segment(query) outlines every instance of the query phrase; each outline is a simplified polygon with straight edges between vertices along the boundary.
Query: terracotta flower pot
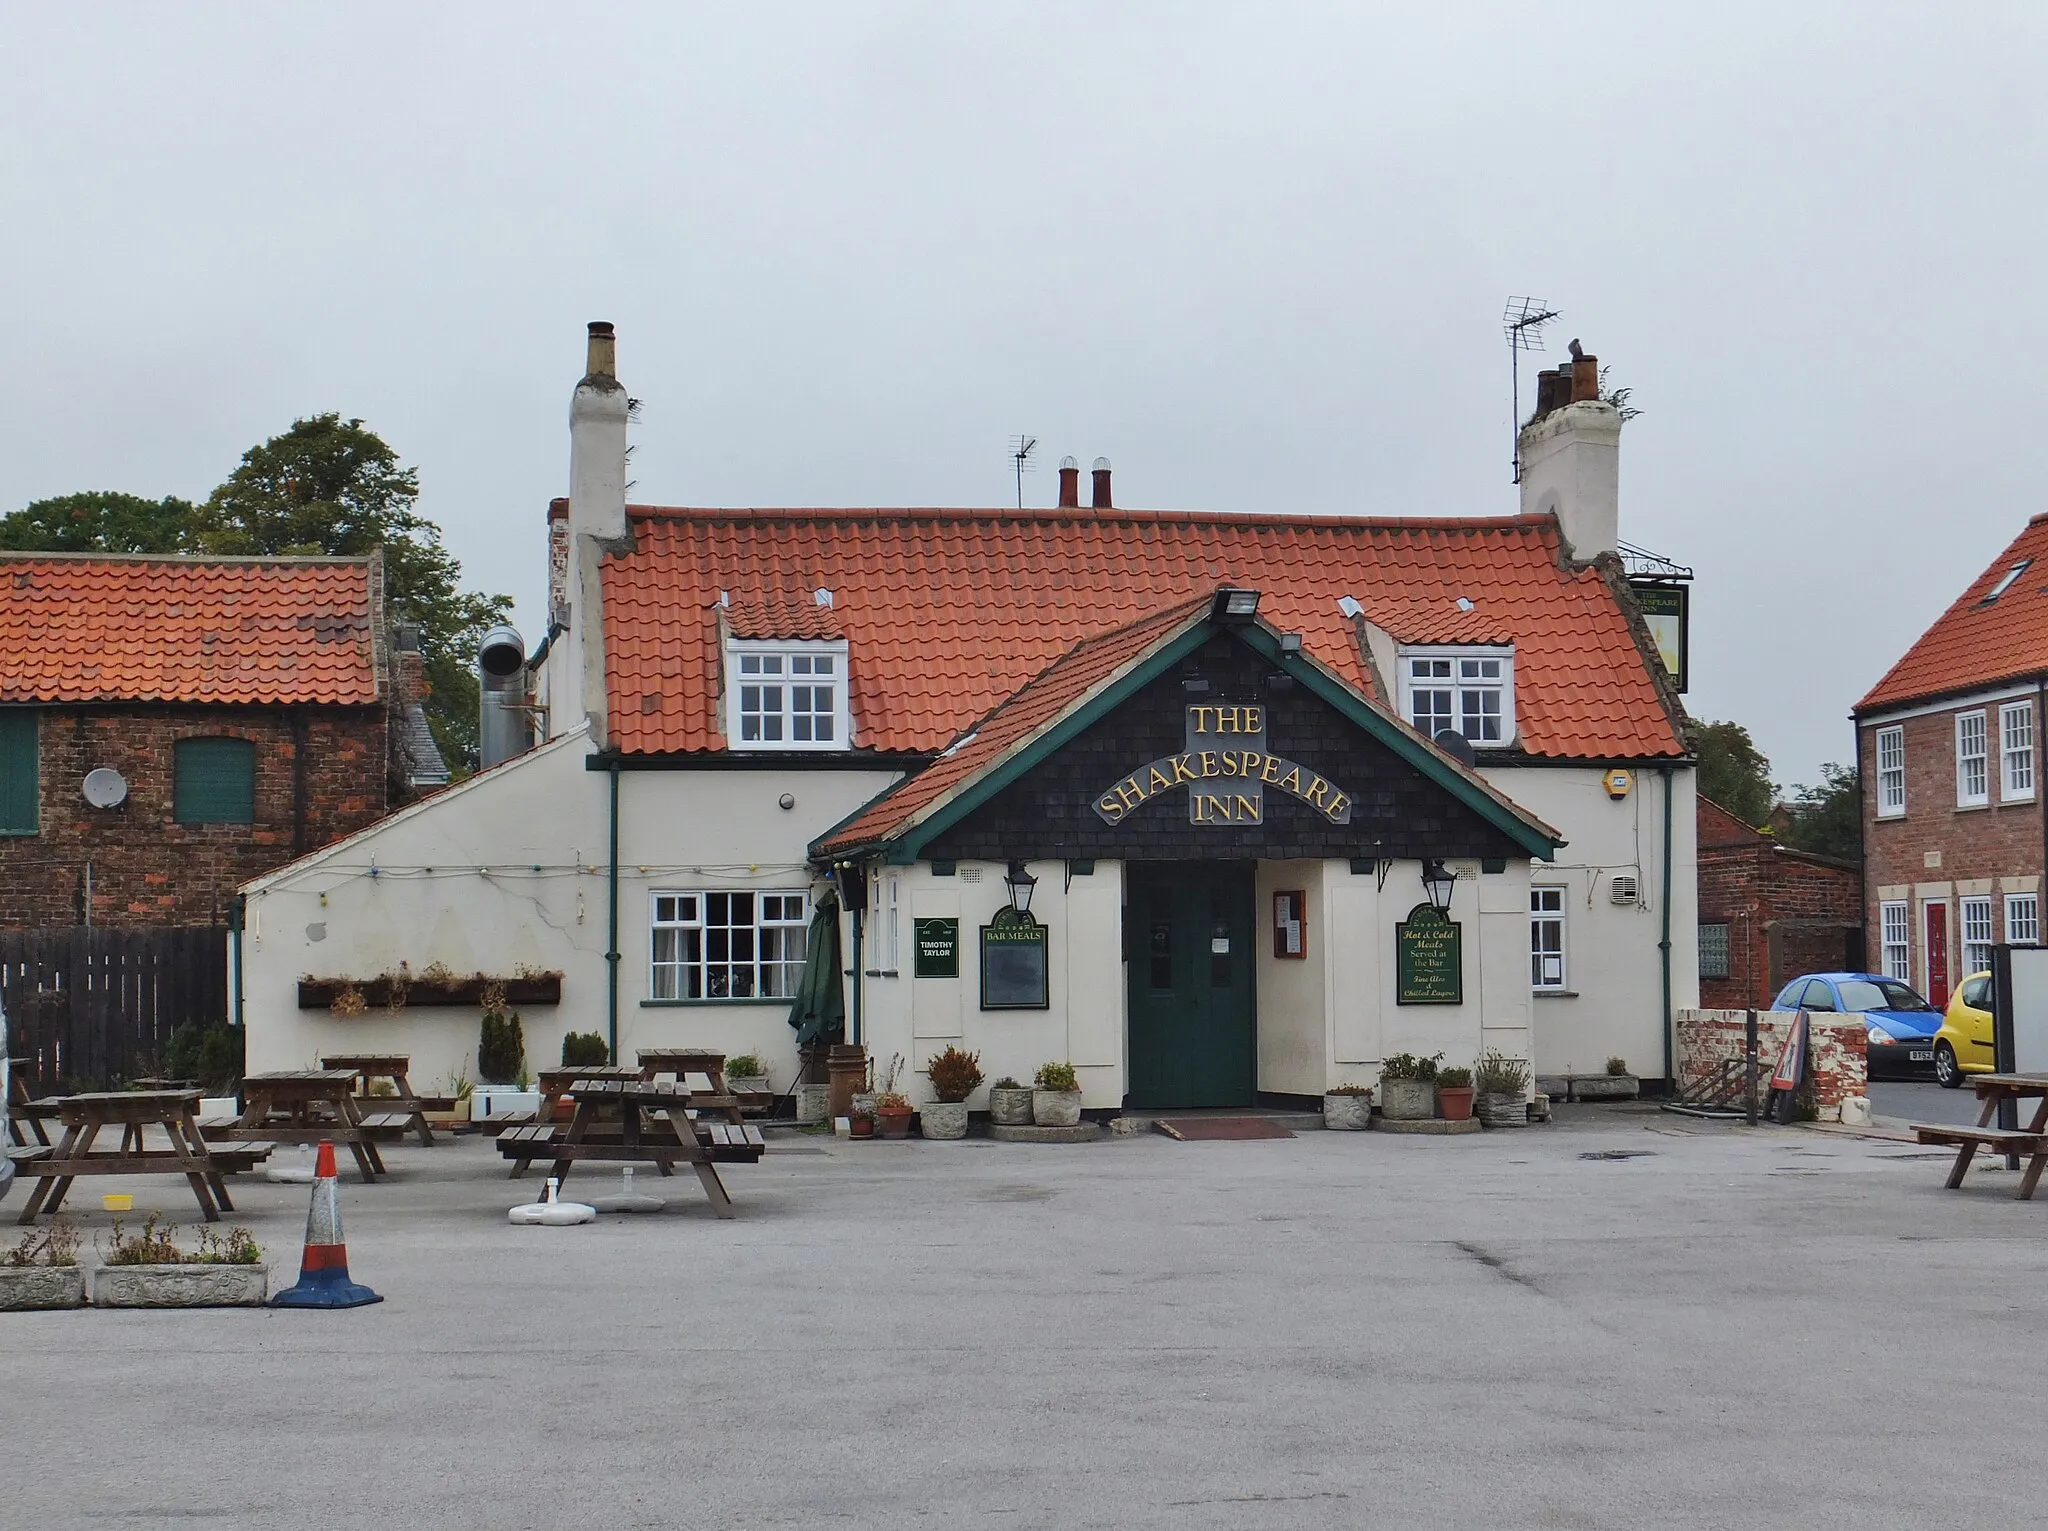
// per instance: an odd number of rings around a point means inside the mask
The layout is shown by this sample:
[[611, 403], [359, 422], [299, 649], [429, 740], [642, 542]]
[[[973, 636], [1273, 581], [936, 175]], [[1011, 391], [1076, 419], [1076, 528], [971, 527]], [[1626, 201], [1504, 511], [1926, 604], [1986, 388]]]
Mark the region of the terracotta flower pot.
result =
[[861, 1115], [850, 1117], [849, 1124], [850, 1136], [854, 1138], [872, 1138], [875, 1133], [875, 1123], [872, 1117]]
[[1456, 1087], [1440, 1086], [1436, 1089], [1439, 1113], [1444, 1120], [1461, 1121], [1471, 1119], [1475, 1090], [1472, 1086]]
[[876, 1118], [878, 1135], [889, 1138], [907, 1138], [914, 1112], [910, 1110], [893, 1111], [884, 1109], [877, 1111]]

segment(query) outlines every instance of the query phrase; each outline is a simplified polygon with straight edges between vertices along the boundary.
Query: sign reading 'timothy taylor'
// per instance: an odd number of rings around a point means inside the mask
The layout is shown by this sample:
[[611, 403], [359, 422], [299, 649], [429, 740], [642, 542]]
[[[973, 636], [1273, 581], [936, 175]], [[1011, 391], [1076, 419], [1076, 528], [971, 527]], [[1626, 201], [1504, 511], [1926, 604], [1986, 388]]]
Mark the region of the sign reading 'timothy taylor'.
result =
[[1097, 797], [1094, 807], [1099, 816], [1112, 825], [1158, 795], [1183, 785], [1188, 787], [1189, 822], [1199, 825], [1256, 825], [1264, 823], [1264, 790], [1268, 785], [1301, 799], [1334, 824], [1349, 824], [1353, 799], [1315, 772], [1265, 750], [1265, 708], [1261, 705], [1218, 703], [1186, 707], [1186, 751], [1139, 767]]

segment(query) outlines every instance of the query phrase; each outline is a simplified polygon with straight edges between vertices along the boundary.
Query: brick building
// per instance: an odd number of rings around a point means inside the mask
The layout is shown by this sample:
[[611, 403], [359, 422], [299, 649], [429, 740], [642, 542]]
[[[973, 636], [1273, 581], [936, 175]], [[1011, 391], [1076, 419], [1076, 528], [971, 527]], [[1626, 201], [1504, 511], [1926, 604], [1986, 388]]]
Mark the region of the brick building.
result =
[[1883, 971], [1916, 984], [1939, 1007], [1962, 979], [1987, 967], [1994, 943], [2034, 944], [2039, 939], [2044, 846], [2037, 739], [2048, 685], [2048, 517], [2038, 515], [1855, 707], [1863, 795], [1864, 891], [1872, 957]]
[[359, 829], [448, 778], [418, 707], [425, 690], [415, 638], [386, 629], [380, 557], [243, 559], [7, 553], [0, 560], [0, 928], [224, 924], [237, 884]]
[[1702, 796], [1697, 800], [1700, 978], [1701, 1005], [1709, 1009], [1767, 1008], [1787, 980], [1806, 972], [1862, 969], [1864, 961], [1861, 876], [1855, 865], [1784, 846], [1769, 832], [1751, 827]]

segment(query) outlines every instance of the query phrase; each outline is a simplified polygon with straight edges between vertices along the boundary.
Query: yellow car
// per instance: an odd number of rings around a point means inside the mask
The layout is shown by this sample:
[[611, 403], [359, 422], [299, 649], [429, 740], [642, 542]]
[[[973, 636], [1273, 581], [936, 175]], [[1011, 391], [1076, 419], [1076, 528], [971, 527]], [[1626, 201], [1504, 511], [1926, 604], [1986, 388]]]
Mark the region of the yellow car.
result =
[[1944, 1088], [1958, 1088], [1966, 1074], [1992, 1072], [1995, 1066], [1990, 973], [1982, 972], [1969, 976], [1953, 994], [1936, 1037], [1934, 1065], [1936, 1079]]

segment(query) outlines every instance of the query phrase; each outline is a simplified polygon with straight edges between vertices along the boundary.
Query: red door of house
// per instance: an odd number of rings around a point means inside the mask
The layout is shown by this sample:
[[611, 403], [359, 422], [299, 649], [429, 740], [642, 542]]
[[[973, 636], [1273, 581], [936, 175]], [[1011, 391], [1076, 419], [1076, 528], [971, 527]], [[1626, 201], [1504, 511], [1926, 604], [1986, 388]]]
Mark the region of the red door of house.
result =
[[1945, 1010], [1949, 997], [1949, 977], [1947, 947], [1947, 904], [1939, 902], [1930, 902], [1925, 906], [1927, 971], [1927, 999], [1936, 1010]]

